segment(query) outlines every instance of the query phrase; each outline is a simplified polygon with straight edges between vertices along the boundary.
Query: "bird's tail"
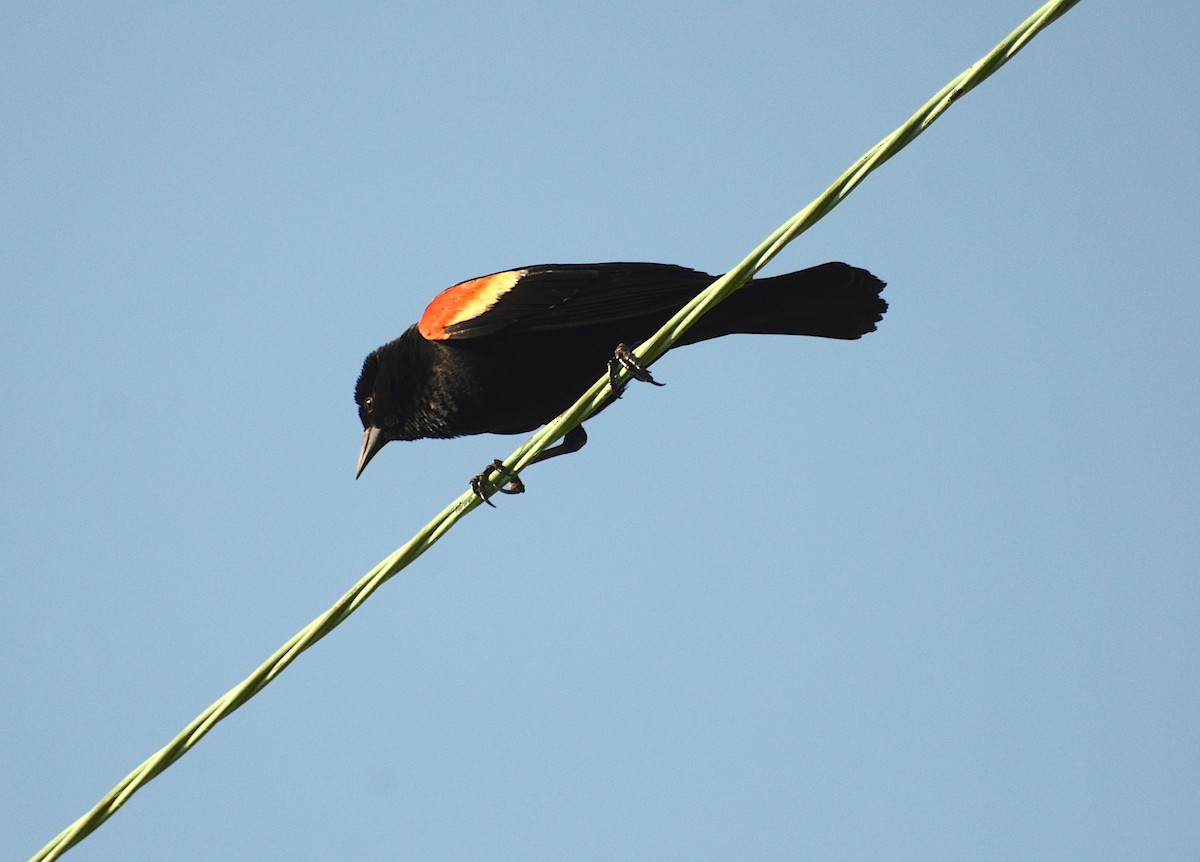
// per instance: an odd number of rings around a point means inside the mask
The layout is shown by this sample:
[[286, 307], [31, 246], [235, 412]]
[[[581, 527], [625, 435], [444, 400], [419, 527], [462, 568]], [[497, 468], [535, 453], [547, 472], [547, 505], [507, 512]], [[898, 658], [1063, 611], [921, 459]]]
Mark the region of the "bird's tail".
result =
[[876, 329], [888, 306], [880, 294], [886, 284], [865, 270], [837, 262], [832, 262], [789, 274], [753, 280], [703, 317], [682, 338], [679, 343], [686, 344], [735, 333], [807, 335], [843, 339], [856, 339]]

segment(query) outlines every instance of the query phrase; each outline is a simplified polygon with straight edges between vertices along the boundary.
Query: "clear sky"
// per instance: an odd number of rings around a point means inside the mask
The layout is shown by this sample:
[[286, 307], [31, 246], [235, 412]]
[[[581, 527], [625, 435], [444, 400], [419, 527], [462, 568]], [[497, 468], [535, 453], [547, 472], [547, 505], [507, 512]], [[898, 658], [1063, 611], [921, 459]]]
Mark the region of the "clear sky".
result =
[[[665, 388], [640, 387], [592, 423], [585, 451], [526, 471], [527, 494], [476, 513], [73, 851], [68, 859], [796, 860], [1193, 860], [1200, 856], [1199, 220], [1200, 6], [1083, 1], [770, 266], [777, 273], [839, 258], [886, 279], [891, 309], [878, 332], [856, 343], [745, 336], [678, 350], [653, 368]], [[1036, 8], [1034, 2], [466, 4], [6, 4], [0, 14], [0, 379], [1, 446], [0, 859], [28, 857], [462, 491], [472, 473], [522, 440], [495, 436], [391, 445], [353, 482], [361, 432], [351, 394], [364, 354], [404, 330], [439, 289], [472, 276], [538, 262], [654, 260], [722, 272]]]

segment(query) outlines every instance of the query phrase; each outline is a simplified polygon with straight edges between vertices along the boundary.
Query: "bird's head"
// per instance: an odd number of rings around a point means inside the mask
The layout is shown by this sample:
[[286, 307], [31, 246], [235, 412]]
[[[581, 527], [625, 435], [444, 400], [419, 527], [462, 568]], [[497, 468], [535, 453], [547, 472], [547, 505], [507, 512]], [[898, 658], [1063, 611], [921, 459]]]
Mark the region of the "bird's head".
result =
[[355, 387], [355, 399], [364, 432], [355, 478], [361, 474], [370, 460], [390, 441], [452, 436], [445, 431], [448, 414], [436, 394], [437, 384], [430, 370], [431, 348], [412, 326], [402, 337], [380, 347], [366, 357]]
[[396, 408], [388, 387], [382, 385], [381, 372], [383, 361], [382, 348], [367, 355], [355, 387], [355, 399], [364, 432], [355, 478], [359, 477], [371, 459], [395, 436], [388, 432], [399, 424]]

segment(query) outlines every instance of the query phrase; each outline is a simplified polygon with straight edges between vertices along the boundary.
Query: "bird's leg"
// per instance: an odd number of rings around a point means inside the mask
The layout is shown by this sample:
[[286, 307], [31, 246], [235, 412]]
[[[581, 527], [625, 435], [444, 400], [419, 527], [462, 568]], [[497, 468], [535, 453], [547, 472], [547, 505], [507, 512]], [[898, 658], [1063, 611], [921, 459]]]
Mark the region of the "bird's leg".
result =
[[489, 498], [488, 488], [490, 475], [495, 472], [502, 478], [508, 478], [507, 484], [495, 488], [503, 493], [510, 494], [519, 494], [525, 492], [525, 487], [516, 473], [504, 465], [502, 461], [495, 459], [485, 469], [470, 480], [470, 487], [473, 493], [489, 506], [496, 507]]
[[530, 463], [537, 463], [555, 457], [579, 451], [587, 443], [587, 435], [582, 425], [578, 425], [567, 432], [559, 443], [545, 450], [535, 457]]
[[[519, 494], [525, 492], [525, 487], [516, 473], [504, 465], [502, 461], [495, 459], [470, 481], [470, 488], [485, 504], [495, 507], [489, 498], [490, 476], [494, 473], [508, 482], [494, 489], [507, 494]], [[615, 397], [619, 397], [621, 389], [618, 379], [620, 368], [624, 367], [634, 379], [657, 386], [666, 385], [655, 380], [648, 369], [642, 365], [625, 344], [621, 342], [616, 348], [608, 363], [609, 380]], [[587, 443], [587, 436], [583, 426], [579, 425], [567, 432], [558, 444], [543, 451], [529, 463], [534, 463], [577, 451]]]
[[619, 369], [623, 367], [628, 370], [632, 378], [658, 386], [663, 386], [664, 384], [654, 380], [649, 370], [641, 364], [633, 353], [624, 343], [619, 343], [608, 363], [608, 369], [610, 385], [616, 397], [620, 397], [621, 388], [618, 384]]
[[[507, 494], [519, 494], [525, 492], [525, 486], [516, 473], [504, 465], [502, 461], [495, 459], [483, 471], [471, 479], [470, 488], [482, 501], [494, 507], [489, 498], [488, 490], [490, 474], [495, 473], [509, 481], [495, 489]], [[581, 449], [587, 443], [587, 434], [581, 424], [567, 432], [558, 444], [545, 450], [533, 459], [530, 463], [536, 463], [554, 457], [575, 452]]]

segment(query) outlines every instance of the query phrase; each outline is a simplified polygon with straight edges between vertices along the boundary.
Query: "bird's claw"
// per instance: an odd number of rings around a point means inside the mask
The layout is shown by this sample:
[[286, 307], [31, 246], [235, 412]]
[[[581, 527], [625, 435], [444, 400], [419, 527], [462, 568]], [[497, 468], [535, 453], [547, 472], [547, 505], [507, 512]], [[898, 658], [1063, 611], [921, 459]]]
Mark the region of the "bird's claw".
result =
[[499, 459], [495, 459], [482, 471], [470, 480], [470, 487], [473, 493], [483, 502], [494, 508], [495, 504], [491, 502], [489, 493], [490, 477], [493, 473], [508, 480], [505, 484], [496, 486], [495, 490], [508, 494], [519, 494], [525, 492], [525, 487], [516, 472], [507, 467]]
[[608, 363], [609, 385], [618, 398], [623, 388], [618, 379], [620, 368], [625, 368], [634, 379], [657, 386], [666, 385], [655, 380], [648, 369], [640, 363], [638, 359], [624, 343], [619, 343]]

